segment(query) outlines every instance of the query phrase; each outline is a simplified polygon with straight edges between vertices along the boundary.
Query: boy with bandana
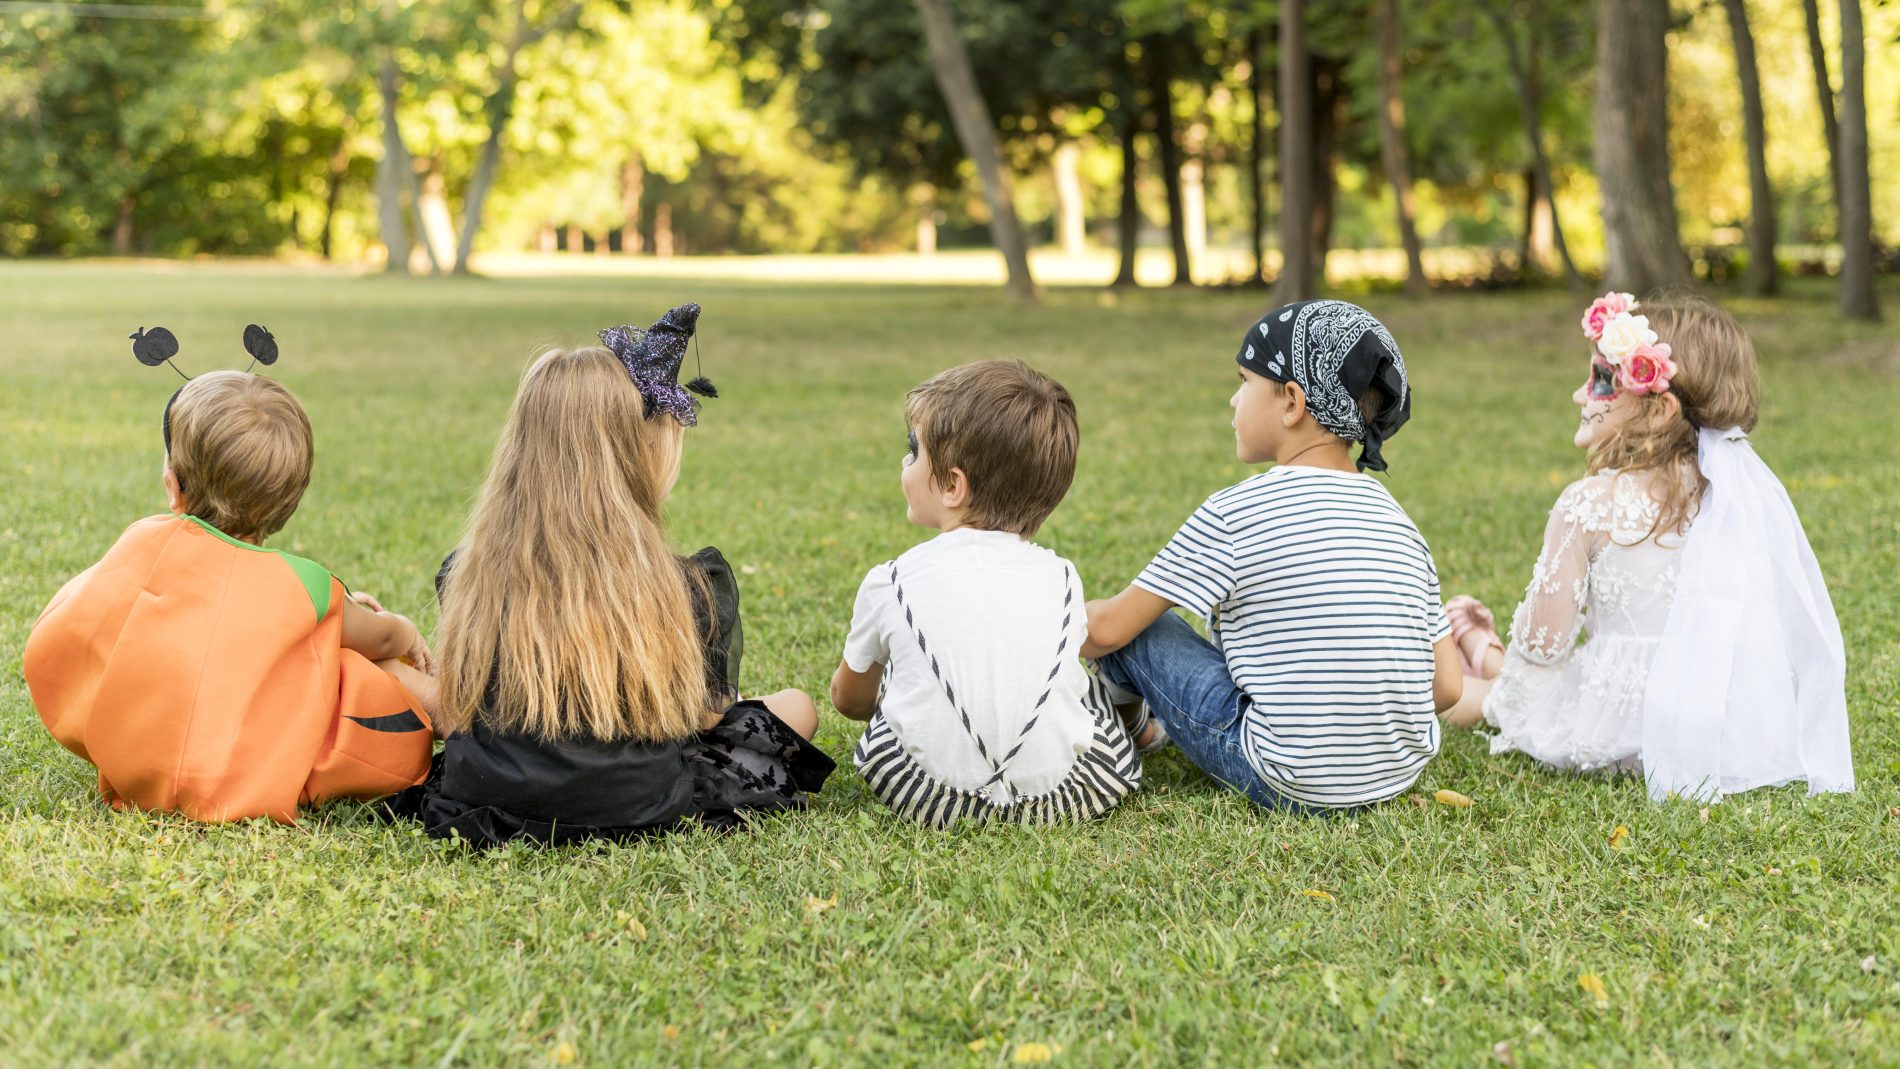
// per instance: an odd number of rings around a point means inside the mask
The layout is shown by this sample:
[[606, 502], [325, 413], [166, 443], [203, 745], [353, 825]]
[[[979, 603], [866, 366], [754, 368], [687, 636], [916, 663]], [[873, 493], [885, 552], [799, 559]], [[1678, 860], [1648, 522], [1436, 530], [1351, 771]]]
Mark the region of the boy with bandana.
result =
[[[1409, 788], [1440, 745], [1437, 713], [1456, 703], [1462, 680], [1428, 546], [1400, 505], [1367, 471], [1386, 471], [1382, 445], [1408, 419], [1411, 398], [1401, 353], [1387, 329], [1361, 307], [1332, 299], [1275, 308], [1250, 329], [1237, 354], [1240, 384], [1230, 401], [1238, 459], [1275, 466], [1211, 496], [1123, 592], [1088, 605], [1089, 640], [1083, 651], [1126, 703], [1142, 702], [1132, 725], [1146, 751], [1171, 738], [1196, 765], [1263, 807], [1301, 812], [1355, 808], [1391, 799]], [[1178, 606], [1207, 619], [1211, 643], [1169, 610]]]

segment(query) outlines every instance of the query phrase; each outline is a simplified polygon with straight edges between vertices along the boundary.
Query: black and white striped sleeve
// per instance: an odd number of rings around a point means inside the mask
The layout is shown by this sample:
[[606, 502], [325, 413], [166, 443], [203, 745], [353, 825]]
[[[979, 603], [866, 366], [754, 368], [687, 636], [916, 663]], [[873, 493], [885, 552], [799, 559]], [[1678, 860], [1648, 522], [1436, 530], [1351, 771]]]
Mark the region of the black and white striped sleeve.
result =
[[1134, 584], [1204, 617], [1211, 616], [1215, 608], [1232, 594], [1235, 584], [1235, 555], [1232, 533], [1224, 516], [1211, 499], [1196, 510], [1143, 571], [1134, 579]]

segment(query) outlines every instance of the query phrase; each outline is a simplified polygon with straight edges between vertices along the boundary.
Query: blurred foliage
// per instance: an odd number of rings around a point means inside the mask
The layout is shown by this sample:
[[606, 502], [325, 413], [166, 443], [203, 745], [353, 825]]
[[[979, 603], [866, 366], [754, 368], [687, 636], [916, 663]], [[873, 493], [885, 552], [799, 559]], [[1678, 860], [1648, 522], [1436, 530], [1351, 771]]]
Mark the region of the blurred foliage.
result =
[[[56, 5], [0, 15], [0, 255], [154, 254], [378, 255], [373, 182], [382, 146], [374, 68], [386, 49], [400, 70], [398, 119], [425, 193], [445, 219], [459, 214], [500, 78], [511, 17], [555, 19], [562, 0], [209, 0], [201, 18], [155, 20], [68, 13]], [[631, 229], [649, 250], [658, 224], [678, 251], [802, 252], [904, 248], [923, 215], [939, 223], [945, 242], [980, 241], [985, 212], [927, 64], [914, 8], [898, 0], [580, 0], [578, 19], [526, 48], [479, 248], [527, 249], [571, 230], [597, 242]], [[1209, 240], [1239, 246], [1248, 232], [1249, 36], [1259, 31], [1268, 108], [1273, 100], [1275, 0], [956, 0], [956, 16], [1018, 182], [1019, 212], [1044, 237], [1058, 208], [1050, 161], [1059, 144], [1078, 142], [1086, 212], [1098, 240], [1111, 240], [1121, 181], [1117, 117], [1130, 102], [1144, 114], [1138, 196], [1149, 220], [1165, 219], [1143, 63], [1165, 48], [1170, 101], [1187, 154], [1204, 164]], [[1527, 146], [1498, 33], [1474, 3], [1403, 0], [1404, 88], [1422, 231], [1428, 243], [1510, 249], [1523, 229]], [[1735, 244], [1748, 213], [1735, 71], [1720, 10], [1679, 0], [1670, 51], [1672, 152], [1685, 243]], [[1601, 254], [1597, 191], [1591, 167], [1594, 11], [1587, 3], [1489, 0], [1506, 8], [1544, 88], [1541, 111], [1567, 235], [1586, 264]], [[1799, 0], [1750, 0], [1768, 111], [1769, 155], [1785, 244], [1831, 241], [1833, 214]], [[1370, 0], [1309, 5], [1311, 50], [1337, 83], [1335, 247], [1392, 245], [1390, 198], [1378, 165]], [[1875, 221], [1888, 244], [1900, 233], [1900, 3], [1872, 3], [1866, 10]], [[1823, 35], [1832, 49], [1838, 33], [1833, 5], [1823, 4]]]

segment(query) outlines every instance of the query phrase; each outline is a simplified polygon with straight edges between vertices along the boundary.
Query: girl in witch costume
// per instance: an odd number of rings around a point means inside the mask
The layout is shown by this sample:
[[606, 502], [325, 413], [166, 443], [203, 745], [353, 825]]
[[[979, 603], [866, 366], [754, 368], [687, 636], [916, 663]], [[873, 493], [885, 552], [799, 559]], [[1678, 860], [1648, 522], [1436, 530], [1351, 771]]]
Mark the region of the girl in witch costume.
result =
[[[289, 823], [299, 806], [338, 797], [376, 798], [417, 783], [428, 770], [431, 750], [429, 652], [413, 624], [347, 589], [320, 565], [263, 545], [292, 515], [308, 483], [312, 460], [312, 427], [294, 396], [273, 380], [231, 370], [192, 377], [168, 401], [163, 420], [168, 513], [134, 522], [99, 562], [64, 585], [34, 624], [22, 669], [43, 722], [62, 745], [97, 766], [101, 793], [112, 805], [175, 811], [200, 820], [223, 821], [262, 816]], [[170, 331], [158, 328], [134, 334], [136, 357], [149, 366], [167, 362], [179, 347]], [[244, 342], [257, 362], [274, 363], [277, 349], [267, 330], [251, 325]]]
[[[682, 560], [667, 548], [660, 509], [678, 479], [685, 428], [695, 423], [697, 403], [676, 381], [700, 309], [690, 304], [672, 310], [646, 332], [624, 326], [601, 332], [605, 347], [548, 352], [526, 371], [465, 535], [438, 575], [441, 716], [450, 733], [431, 779], [392, 801], [391, 812], [420, 819], [431, 835], [487, 846], [519, 838], [549, 846], [589, 838], [624, 839], [691, 821], [731, 828], [746, 814], [793, 808], [822, 786], [834, 763], [809, 741], [818, 720], [812, 700], [795, 689], [741, 701], [736, 684], [741, 650], [737, 591], [731, 571], [714, 548]], [[689, 385], [711, 397], [712, 386], [701, 378]]]
[[1518, 751], [1561, 770], [1641, 772], [1654, 799], [1680, 796], [1712, 801], [1728, 793], [1803, 780], [1811, 793], [1854, 789], [1844, 690], [1844, 646], [1825, 583], [1788, 495], [1748, 442], [1762, 398], [1753, 344], [1739, 323], [1700, 300], [1641, 307], [1630, 294], [1612, 292], [1592, 303], [1580, 325], [1591, 346], [1589, 376], [1571, 397], [1581, 410], [1574, 443], [1586, 452], [1588, 474], [1563, 490], [1551, 512], [1528, 590], [1513, 616], [1509, 648], [1498, 639], [1490, 611], [1470, 597], [1455, 597], [1445, 606], [1467, 675], [1461, 700], [1446, 716], [1456, 726], [1488, 725], [1493, 752]]

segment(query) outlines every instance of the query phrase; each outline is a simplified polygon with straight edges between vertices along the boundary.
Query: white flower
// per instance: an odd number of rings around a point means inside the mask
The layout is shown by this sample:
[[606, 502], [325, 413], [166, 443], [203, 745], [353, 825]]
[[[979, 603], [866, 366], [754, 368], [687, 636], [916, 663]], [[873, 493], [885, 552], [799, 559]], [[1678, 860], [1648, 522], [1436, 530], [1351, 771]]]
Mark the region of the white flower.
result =
[[1657, 334], [1648, 327], [1648, 317], [1626, 314], [1616, 316], [1607, 323], [1597, 343], [1599, 351], [1613, 364], [1618, 364], [1642, 346], [1653, 345], [1659, 340]]

